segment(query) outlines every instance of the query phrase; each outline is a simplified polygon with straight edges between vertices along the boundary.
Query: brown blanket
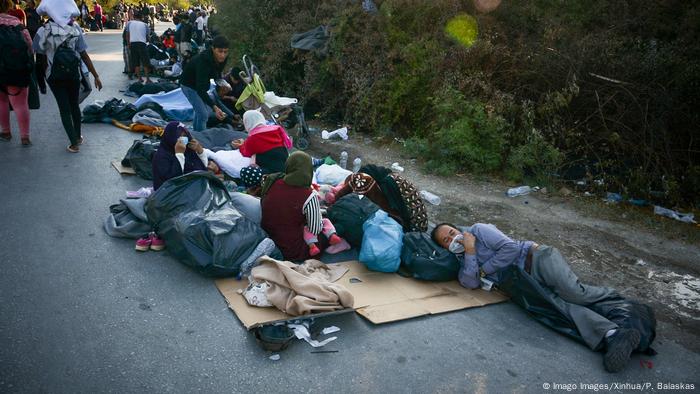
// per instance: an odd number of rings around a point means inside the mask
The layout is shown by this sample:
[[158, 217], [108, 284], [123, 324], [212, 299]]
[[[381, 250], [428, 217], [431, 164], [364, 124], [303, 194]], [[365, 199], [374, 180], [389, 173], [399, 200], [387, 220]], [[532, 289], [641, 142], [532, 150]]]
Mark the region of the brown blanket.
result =
[[339, 279], [347, 272], [347, 268], [335, 265], [328, 265], [316, 260], [308, 260], [303, 264], [299, 265], [286, 261], [279, 261], [265, 256], [260, 258], [260, 264], [252, 269], [252, 276], [255, 281], [266, 281], [270, 286], [266, 293], [269, 302], [282, 311], [293, 316], [332, 311], [354, 306], [354, 299], [351, 293], [341, 285], [332, 283]]

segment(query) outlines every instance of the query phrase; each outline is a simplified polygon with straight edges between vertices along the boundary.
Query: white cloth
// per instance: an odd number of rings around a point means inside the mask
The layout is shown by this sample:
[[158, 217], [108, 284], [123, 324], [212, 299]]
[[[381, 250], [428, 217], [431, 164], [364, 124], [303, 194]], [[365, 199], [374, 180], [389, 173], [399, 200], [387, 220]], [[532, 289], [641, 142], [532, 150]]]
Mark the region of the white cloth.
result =
[[244, 113], [243, 117], [243, 121], [245, 129], [249, 132], [258, 126], [262, 125], [266, 125], [266, 121], [264, 115], [260, 111], [256, 110], [249, 110]]
[[80, 11], [74, 1], [66, 0], [43, 0], [36, 10], [39, 15], [48, 16], [56, 23], [62, 27], [66, 27], [72, 18], [80, 16]]
[[149, 27], [144, 22], [136, 20], [132, 20], [127, 23], [126, 29], [129, 34], [129, 38], [131, 43], [137, 42], [148, 43], [147, 36], [148, 38]]
[[352, 171], [347, 170], [335, 164], [333, 165], [322, 164], [314, 173], [316, 180], [318, 184], [329, 184], [335, 186], [339, 184], [345, 180], [348, 176], [352, 174]]
[[281, 97], [276, 95], [274, 91], [269, 91], [264, 93], [264, 100], [266, 105], [271, 108], [278, 106], [287, 106], [295, 104], [299, 101], [295, 98]]
[[204, 29], [204, 18], [201, 16], [199, 16], [196, 20], [195, 22], [198, 30], [203, 31]]
[[251, 163], [251, 158], [242, 156], [239, 150], [234, 150], [228, 151], [222, 150], [217, 152], [213, 152], [209, 149], [205, 149], [208, 159], [212, 160], [227, 174], [233, 178], [239, 178], [241, 169], [250, 165]]

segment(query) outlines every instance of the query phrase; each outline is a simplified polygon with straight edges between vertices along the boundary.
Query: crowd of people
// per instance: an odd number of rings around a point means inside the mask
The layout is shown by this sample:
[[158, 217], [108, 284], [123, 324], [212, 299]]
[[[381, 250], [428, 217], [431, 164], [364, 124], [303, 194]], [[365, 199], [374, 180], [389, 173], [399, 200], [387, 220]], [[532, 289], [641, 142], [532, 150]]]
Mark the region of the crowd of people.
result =
[[[170, 180], [195, 171], [219, 172], [223, 168], [235, 176], [247, 193], [260, 199], [261, 226], [288, 261], [301, 261], [318, 255], [334, 245], [336, 251], [351, 247], [337, 233], [333, 223], [323, 215], [322, 205], [332, 206], [337, 200], [350, 193], [364, 196], [375, 203], [408, 232], [428, 232], [427, 210], [411, 182], [385, 168], [369, 165], [332, 188], [322, 200], [313, 184], [314, 169], [324, 162], [300, 151], [293, 152], [292, 140], [285, 129], [258, 110], [248, 110], [241, 114], [247, 138], [230, 141], [230, 149], [223, 154], [204, 148], [182, 122], [168, 122], [152, 161], [153, 189], [157, 191]], [[549, 292], [548, 296], [575, 325], [583, 340], [591, 349], [605, 349], [604, 367], [613, 373], [623, 369], [641, 340], [639, 330], [620, 326], [591, 308], [595, 303], [618, 296], [613, 289], [582, 284], [558, 249], [528, 241], [515, 241], [492, 225], [477, 223], [465, 229], [444, 222], [434, 227], [430, 235], [436, 244], [460, 257], [460, 268], [457, 279], [466, 288], [481, 288], [483, 278], [499, 285], [508, 269], [515, 266]], [[30, 146], [30, 91], [33, 86], [45, 93], [45, 81], [55, 97], [62, 123], [69, 140], [68, 152], [78, 153], [83, 142], [79, 93], [88, 73], [92, 74], [95, 86], [100, 90], [103, 84], [88, 54], [83, 28], [73, 19], [49, 18], [44, 24], [32, 0], [23, 9], [17, 0], [0, 0], [0, 36], [2, 40], [0, 79], [0, 141], [11, 141], [10, 104], [16, 114], [22, 146]], [[237, 116], [235, 104], [241, 96], [244, 83], [237, 68], [223, 73], [228, 60], [229, 40], [208, 30], [207, 11], [191, 9], [174, 15], [175, 28], [156, 39], [182, 68], [179, 80], [182, 91], [194, 110], [193, 132], [205, 130], [210, 119], [221, 121]], [[125, 68], [145, 84], [150, 82], [150, 58], [147, 47], [152, 41], [154, 19], [167, 14], [163, 6], [126, 6], [123, 2], [115, 9], [124, 16]], [[85, 22], [89, 15], [101, 21], [104, 12], [96, 0], [91, 12], [84, 1], [79, 6], [79, 18]], [[164, 248], [164, 241], [150, 233], [148, 238], [137, 240], [136, 249], [142, 250], [149, 245]], [[211, 80], [216, 81], [216, 93], [211, 95]]]

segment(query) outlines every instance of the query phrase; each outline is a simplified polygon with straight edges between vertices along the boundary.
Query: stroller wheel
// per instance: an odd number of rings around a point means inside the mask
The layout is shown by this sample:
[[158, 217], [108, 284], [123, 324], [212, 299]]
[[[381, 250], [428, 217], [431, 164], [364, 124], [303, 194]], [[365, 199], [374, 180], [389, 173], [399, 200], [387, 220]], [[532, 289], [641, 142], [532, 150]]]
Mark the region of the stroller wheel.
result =
[[302, 137], [298, 137], [295, 142], [297, 149], [304, 150], [308, 148], [309, 146], [309, 142], [306, 138]]

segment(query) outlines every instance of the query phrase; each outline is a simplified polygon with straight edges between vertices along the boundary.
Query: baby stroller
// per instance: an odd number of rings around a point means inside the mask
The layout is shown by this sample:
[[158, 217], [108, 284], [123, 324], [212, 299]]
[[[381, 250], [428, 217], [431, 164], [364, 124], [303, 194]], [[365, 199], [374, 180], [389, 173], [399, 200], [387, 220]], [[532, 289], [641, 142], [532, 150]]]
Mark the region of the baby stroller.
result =
[[297, 99], [276, 96], [273, 92], [266, 91], [265, 86], [260, 76], [259, 70], [246, 54], [242, 58], [244, 70], [240, 72], [240, 76], [246, 85], [246, 87], [236, 103], [236, 109], [250, 110], [259, 109], [267, 119], [271, 120], [275, 123], [282, 126], [289, 132], [296, 127], [296, 131], [294, 137], [294, 144], [297, 149], [303, 150], [307, 149], [310, 143], [309, 134], [309, 128], [304, 118], [303, 106], [299, 104]]

